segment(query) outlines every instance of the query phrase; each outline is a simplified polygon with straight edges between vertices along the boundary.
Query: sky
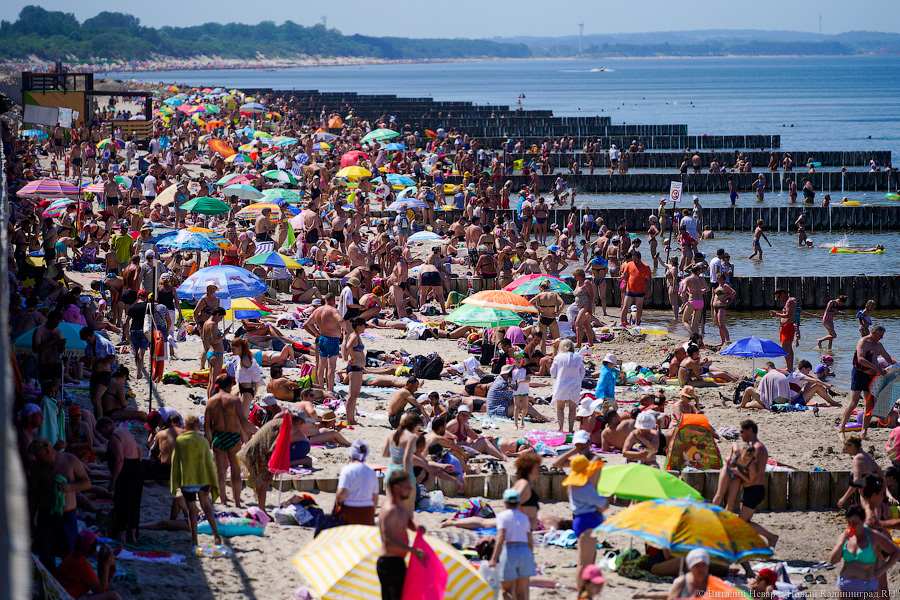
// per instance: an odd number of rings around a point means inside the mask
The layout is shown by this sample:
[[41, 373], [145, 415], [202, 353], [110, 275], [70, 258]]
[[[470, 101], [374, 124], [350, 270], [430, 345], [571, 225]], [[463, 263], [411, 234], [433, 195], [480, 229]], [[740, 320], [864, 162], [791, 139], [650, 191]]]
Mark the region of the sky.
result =
[[[823, 33], [830, 34], [856, 30], [900, 32], [900, 7], [897, 0], [755, 0], [748, 2], [733, 2], [718, 0], [692, 0], [686, 3], [667, 0], [622, 1], [568, 0], [561, 5], [545, 0], [456, 0], [452, 2], [424, 2], [420, 0], [382, 0], [378, 2], [335, 0], [320, 3], [292, 0], [265, 0], [256, 4], [243, 0], [219, 0], [215, 2], [189, 3], [187, 10], [162, 8], [171, 5], [154, 2], [126, 2], [110, 0], [30, 0], [6, 0], [0, 3], [0, 19], [14, 21], [23, 6], [36, 4], [50, 10], [73, 12], [80, 22], [102, 11], [124, 12], [138, 16], [143, 24], [156, 27], [196, 25], [211, 21], [253, 23], [270, 19], [278, 24], [288, 19], [307, 27], [327, 18], [327, 26], [347, 34], [386, 35], [405, 37], [485, 38], [497, 36], [557, 36], [578, 34], [578, 22], [584, 21], [584, 34], [629, 33], [707, 29], [745, 29], [818, 31], [821, 13]], [[195, 6], [211, 7], [206, 11]]]

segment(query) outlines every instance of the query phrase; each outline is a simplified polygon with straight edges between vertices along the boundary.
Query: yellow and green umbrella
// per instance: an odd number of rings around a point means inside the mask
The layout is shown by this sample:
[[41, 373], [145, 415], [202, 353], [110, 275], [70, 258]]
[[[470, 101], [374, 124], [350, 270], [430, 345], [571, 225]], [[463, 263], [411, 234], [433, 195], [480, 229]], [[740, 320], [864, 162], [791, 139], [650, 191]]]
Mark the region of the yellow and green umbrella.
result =
[[675, 554], [684, 554], [696, 548], [701, 548], [707, 551], [712, 559], [728, 564], [742, 562], [751, 558], [769, 558], [775, 553], [751, 526], [733, 513], [719, 506], [688, 499], [656, 499], [630, 506], [609, 518], [606, 522], [596, 528], [595, 533], [617, 533], [636, 537], [658, 548], [666, 549]]
[[[359, 525], [348, 525], [325, 530], [294, 557], [293, 562], [316, 596], [324, 600], [369, 600], [381, 597], [381, 587], [376, 568], [382, 545], [380, 533], [378, 527]], [[446, 542], [424, 535], [425, 539], [446, 569], [448, 577], [444, 596], [444, 600], [494, 600], [495, 594], [488, 584], [470, 564], [466, 558]]]

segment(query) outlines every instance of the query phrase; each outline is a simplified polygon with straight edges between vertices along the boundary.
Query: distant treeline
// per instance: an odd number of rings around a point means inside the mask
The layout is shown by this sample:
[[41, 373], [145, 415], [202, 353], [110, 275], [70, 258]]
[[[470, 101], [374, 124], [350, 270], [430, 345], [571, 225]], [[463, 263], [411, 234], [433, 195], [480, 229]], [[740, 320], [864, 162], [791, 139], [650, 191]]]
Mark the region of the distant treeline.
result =
[[135, 61], [165, 57], [186, 58], [203, 55], [234, 59], [289, 58], [301, 55], [327, 57], [361, 57], [398, 60], [409, 59], [447, 59], [485, 57], [517, 58], [531, 56], [531, 51], [523, 44], [500, 43], [486, 40], [451, 39], [412, 39], [393, 37], [348, 36], [320, 24], [307, 27], [288, 21], [280, 25], [267, 21], [254, 25], [209, 23], [194, 27], [164, 27], [158, 29], [141, 25], [139, 18], [123, 13], [103, 12], [80, 23], [73, 14], [28, 6], [23, 8], [15, 22], [0, 21], [0, 59], [23, 59], [32, 55], [47, 60], [73, 58], [84, 61], [101, 59]]
[[[783, 55], [818, 56], [853, 55], [858, 52], [840, 42], [781, 42], [759, 40], [726, 45], [718, 43], [690, 44], [626, 44], [622, 43], [614, 44], [590, 45], [584, 49], [584, 54], [608, 57], [637, 57], [670, 56], [698, 57], [711, 56], [760, 56]], [[577, 53], [577, 48], [558, 47], [546, 55], [570, 56]]]

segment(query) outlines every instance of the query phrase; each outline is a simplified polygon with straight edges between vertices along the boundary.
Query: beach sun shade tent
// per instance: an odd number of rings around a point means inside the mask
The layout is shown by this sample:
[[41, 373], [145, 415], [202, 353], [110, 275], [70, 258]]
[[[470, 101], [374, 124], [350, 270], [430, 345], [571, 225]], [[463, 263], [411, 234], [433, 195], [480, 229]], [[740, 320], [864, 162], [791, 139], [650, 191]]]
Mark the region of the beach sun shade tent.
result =
[[630, 506], [610, 517], [593, 531], [597, 534], [619, 533], [636, 537], [658, 548], [665, 549], [675, 554], [685, 554], [696, 548], [706, 549], [712, 559], [727, 564], [738, 563], [749, 559], [771, 557], [774, 553], [765, 541], [750, 525], [735, 514], [719, 506], [688, 499], [656, 499]]
[[23, 188], [16, 192], [17, 195], [35, 197], [53, 198], [63, 196], [71, 196], [80, 194], [78, 188], [73, 184], [68, 182], [50, 178], [46, 178], [26, 184]]
[[512, 311], [502, 309], [488, 308], [464, 304], [454, 310], [445, 317], [445, 320], [460, 325], [468, 325], [478, 327], [497, 327], [519, 325], [522, 321], [522, 317]]
[[723, 355], [731, 355], [743, 357], [750, 357], [753, 359], [752, 364], [753, 373], [755, 373], [755, 357], [777, 357], [786, 356], [787, 352], [778, 344], [772, 341], [755, 337], [740, 339], [730, 344], [719, 353]]
[[268, 285], [256, 275], [245, 269], [239, 267], [227, 265], [220, 265], [202, 269], [187, 278], [177, 289], [180, 298], [198, 299], [206, 294], [207, 285], [214, 284], [218, 287], [215, 295], [219, 298], [252, 298], [268, 292]]
[[696, 470], [720, 469], [722, 465], [722, 460], [707, 418], [704, 414], [684, 414], [678, 424], [669, 441], [666, 456], [666, 470], [682, 471], [688, 465]]
[[[80, 332], [82, 327], [65, 322], [61, 322], [58, 328], [66, 342], [65, 349], [61, 354], [66, 357], [74, 357], [83, 356], [86, 346], [86, 342], [80, 339]], [[34, 334], [37, 328], [34, 328], [18, 336], [13, 342], [13, 350], [15, 354], [29, 355], [33, 355], [32, 344]]]
[[467, 305], [479, 306], [486, 308], [495, 308], [508, 310], [516, 312], [524, 312], [535, 313], [539, 311], [526, 299], [514, 293], [500, 290], [486, 290], [467, 297], [461, 303]]
[[522, 296], [529, 295], [535, 295], [541, 293], [540, 285], [542, 281], [548, 281], [550, 285], [550, 291], [556, 292], [562, 294], [572, 294], [573, 290], [565, 281], [560, 278], [549, 275], [537, 274], [529, 274], [518, 278], [503, 288], [503, 290], [513, 292]]
[[181, 206], [181, 210], [189, 211], [207, 215], [214, 215], [226, 213], [232, 208], [226, 203], [219, 199], [210, 197], [200, 197], [188, 201]]
[[665, 471], [643, 464], [633, 463], [628, 464], [609, 466], [602, 469], [600, 478], [597, 485], [598, 492], [604, 496], [615, 496], [621, 499], [629, 499], [642, 501], [660, 498], [672, 499], [677, 498], [692, 498], [696, 500], [703, 500], [702, 494], [684, 481]]
[[[294, 557], [293, 562], [316, 596], [322, 600], [373, 600], [381, 597], [381, 587], [376, 568], [382, 545], [378, 527], [358, 525], [348, 525], [325, 530]], [[424, 539], [436, 554], [447, 573], [447, 579], [444, 600], [494, 600], [495, 594], [488, 584], [469, 563], [467, 559], [450, 545], [438, 539], [425, 535]]]

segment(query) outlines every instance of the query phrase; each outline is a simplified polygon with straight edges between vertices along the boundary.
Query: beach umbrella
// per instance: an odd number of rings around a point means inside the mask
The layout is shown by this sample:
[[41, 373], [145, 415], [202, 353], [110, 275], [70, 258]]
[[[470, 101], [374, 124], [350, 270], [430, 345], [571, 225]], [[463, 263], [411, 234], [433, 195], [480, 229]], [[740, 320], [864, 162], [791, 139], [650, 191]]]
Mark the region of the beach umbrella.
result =
[[235, 196], [241, 199], [252, 200], [260, 199], [264, 196], [260, 191], [253, 187], [245, 184], [233, 184], [223, 188], [222, 193], [226, 196]]
[[262, 210], [265, 208], [270, 208], [272, 212], [272, 217], [274, 220], [274, 215], [280, 215], [282, 209], [278, 205], [271, 203], [257, 203], [244, 208], [236, 213], [235, 218], [242, 219], [255, 219], [262, 215]]
[[[66, 322], [61, 322], [58, 328], [66, 342], [65, 349], [61, 354], [66, 357], [83, 356], [87, 344], [79, 338], [82, 327]], [[34, 333], [37, 328], [34, 328], [18, 336], [13, 342], [13, 350], [15, 354], [29, 355], [33, 355], [32, 344]]]
[[82, 189], [82, 193], [87, 193], [102, 194], [105, 188], [103, 183], [86, 183]]
[[151, 206], [166, 206], [174, 203], [178, 189], [178, 185], [170, 185], [161, 192], [159, 194], [151, 204]]
[[321, 141], [328, 141], [333, 140], [338, 138], [339, 136], [336, 135], [323, 130], [318, 130], [315, 134], [315, 138]]
[[245, 155], [241, 154], [236, 154], [226, 157], [224, 162], [231, 163], [252, 163], [253, 159]]
[[206, 123], [199, 115], [199, 114], [194, 113], [191, 118], [191, 122], [201, 127], [205, 125]]
[[263, 196], [262, 201], [276, 204], [293, 203], [298, 203], [302, 201], [301, 195], [297, 191], [280, 188], [271, 188], [263, 191]]
[[240, 106], [239, 111], [246, 114], [261, 114], [267, 112], [266, 106], [256, 102], [249, 102]]
[[344, 123], [340, 117], [333, 117], [328, 120], [328, 128], [339, 128], [343, 127]]
[[731, 355], [743, 357], [750, 357], [753, 359], [752, 364], [753, 373], [755, 373], [755, 357], [775, 357], [786, 356], [787, 352], [778, 344], [772, 341], [755, 337], [740, 339], [730, 344], [719, 353], [723, 355]]
[[183, 104], [183, 100], [180, 98], [176, 97], [172, 97], [163, 101], [164, 104], [171, 106], [179, 106]]
[[550, 290], [562, 294], [573, 294], [573, 289], [563, 280], [554, 276], [539, 274], [531, 274], [522, 276], [518, 278], [503, 288], [503, 290], [513, 292], [520, 295], [535, 295], [542, 292], [539, 286], [544, 281], [548, 281], [550, 285]]
[[226, 313], [225, 317], [232, 320], [237, 319], [249, 319], [260, 318], [272, 314], [266, 310], [264, 306], [257, 302], [252, 298], [237, 298], [232, 300], [230, 309]]
[[511, 292], [500, 290], [486, 290], [472, 295], [465, 298], [461, 303], [488, 308], [494, 308], [510, 310], [516, 312], [526, 312], [535, 313], [539, 311], [527, 300], [521, 296]]
[[253, 179], [243, 174], [236, 173], [232, 173], [224, 176], [216, 182], [216, 185], [223, 186], [231, 185], [240, 183], [244, 183], [253, 181]]
[[358, 151], [354, 150], [346, 153], [342, 155], [340, 163], [342, 168], [345, 167], [349, 167], [357, 165], [360, 161], [364, 159], [368, 159], [368, 155], [362, 151]]
[[128, 177], [121, 175], [116, 175], [114, 178], [117, 183], [119, 183], [120, 187], [124, 187], [126, 188], [131, 187], [132, 183], [132, 179]]
[[429, 129], [425, 129], [426, 137], [429, 139], [434, 139], [438, 137], [436, 133], [433, 131]]
[[[294, 557], [293, 562], [316, 596], [322, 600], [368, 600], [381, 597], [381, 587], [375, 565], [381, 553], [382, 543], [378, 526], [348, 525], [325, 530]], [[423, 538], [434, 552], [447, 572], [447, 585], [442, 597], [446, 600], [493, 600], [496, 594], [463, 555], [446, 542], [425, 534]], [[408, 532], [413, 538], [416, 532]]]
[[179, 231], [175, 235], [167, 236], [157, 242], [157, 246], [176, 250], [216, 252], [220, 251], [220, 247], [203, 234], [189, 231]]
[[328, 150], [333, 149], [331, 145], [325, 142], [321, 142], [313, 144], [312, 149], [313, 150]]
[[271, 139], [272, 135], [267, 132], [259, 130], [258, 130], [254, 132], [253, 137], [256, 139]]
[[341, 169], [337, 172], [336, 177], [343, 178], [349, 178], [356, 179], [360, 178], [371, 177], [372, 175], [371, 171], [363, 167], [357, 166], [349, 166]]
[[281, 136], [273, 139], [273, 145], [280, 148], [296, 144], [299, 142], [299, 139], [291, 137]]
[[642, 464], [633, 463], [604, 467], [597, 485], [598, 492], [604, 496], [615, 496], [619, 498], [643, 501], [659, 498], [690, 498], [703, 501], [703, 496], [697, 490], [682, 480], [665, 471]]
[[47, 133], [41, 130], [35, 129], [29, 129], [20, 132], [19, 135], [21, 137], [33, 139], [46, 139], [49, 137]]
[[301, 268], [301, 265], [291, 258], [275, 252], [269, 252], [256, 255], [245, 261], [246, 264], [251, 264], [269, 267], [294, 269]]
[[216, 293], [217, 298], [253, 298], [268, 292], [268, 284], [254, 274], [244, 268], [228, 265], [219, 265], [201, 269], [186, 279], [177, 289], [179, 296], [183, 298], [198, 299], [206, 294], [206, 286], [213, 283], [219, 288]]
[[17, 195], [49, 198], [65, 196], [79, 195], [79, 190], [75, 185], [68, 182], [50, 178], [30, 182], [21, 189], [16, 192]]
[[399, 143], [392, 143], [385, 146], [385, 149], [389, 151], [393, 151], [406, 150], [407, 146], [404, 145]]
[[735, 514], [719, 506], [689, 499], [656, 499], [631, 506], [613, 515], [595, 529], [595, 533], [619, 533], [636, 537], [658, 548], [665, 549], [675, 554], [685, 554], [697, 547], [707, 551], [711, 558], [727, 564], [742, 562], [751, 558], [765, 558], [775, 554], [763, 539], [750, 525]]
[[[388, 182], [393, 185], [412, 186], [416, 186], [416, 181], [412, 178], [408, 176], [398, 174], [390, 173], [385, 176]], [[376, 183], [380, 182], [383, 178], [379, 177], [371, 180]]]
[[265, 118], [270, 120], [277, 121], [281, 120], [282, 119], [282, 115], [278, 112], [270, 111], [265, 114]]
[[231, 207], [220, 199], [209, 197], [199, 197], [188, 201], [181, 206], [181, 210], [189, 211], [207, 215], [216, 215], [226, 213], [230, 211]]
[[[66, 211], [68, 206], [72, 205], [79, 202], [82, 210], [90, 209], [91, 205], [89, 202], [84, 201], [77, 201], [73, 199], [67, 199], [64, 198], [55, 200], [49, 204], [43, 213], [43, 218], [57, 218], [63, 215]], [[77, 203], [75, 208], [78, 208]]]
[[263, 172], [262, 175], [267, 178], [279, 181], [287, 184], [296, 185], [298, 182], [295, 176], [290, 172], [282, 170], [271, 170]]
[[225, 123], [219, 120], [211, 120], [207, 121], [204, 127], [207, 131], [212, 131], [219, 128], [224, 127]]
[[220, 248], [225, 249], [231, 246], [231, 243], [221, 234], [211, 229], [199, 227], [191, 227], [184, 230], [187, 231], [194, 232], [203, 234]]
[[230, 146], [221, 140], [213, 139], [208, 141], [209, 148], [214, 152], [225, 158], [235, 155], [237, 152]]
[[430, 231], [420, 231], [408, 237], [408, 241], [417, 242], [424, 242], [437, 240], [443, 238], [440, 235]]
[[428, 205], [423, 200], [412, 198], [414, 199], [402, 200], [398, 200], [390, 204], [386, 209], [390, 211], [399, 211], [406, 210], [410, 208], [424, 208]]
[[380, 140], [393, 138], [399, 136], [399, 133], [390, 129], [384, 128], [375, 130], [368, 133], [362, 138], [361, 143], [366, 143], [375, 140]]
[[487, 308], [471, 305], [463, 304], [444, 317], [444, 320], [460, 325], [468, 325], [478, 327], [498, 327], [519, 325], [522, 321], [522, 317], [512, 311], [503, 309]]

